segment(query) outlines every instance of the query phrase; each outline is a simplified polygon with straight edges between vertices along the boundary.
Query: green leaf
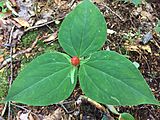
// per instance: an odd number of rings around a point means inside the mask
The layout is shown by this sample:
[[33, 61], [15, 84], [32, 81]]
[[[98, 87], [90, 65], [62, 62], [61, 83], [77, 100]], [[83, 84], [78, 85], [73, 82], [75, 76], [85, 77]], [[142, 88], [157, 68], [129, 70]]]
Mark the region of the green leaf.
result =
[[159, 104], [154, 97], [151, 92], [147, 84], [142, 76], [136, 67], [127, 59], [123, 56], [115, 52], [111, 51], [100, 51], [92, 54], [89, 60], [81, 65], [80, 68], [79, 75], [80, 73], [80, 85], [85, 95], [92, 99], [96, 101], [104, 104], [115, 105], [129, 105], [148, 104], [146, 103], [155, 104]]
[[158, 20], [158, 22], [155, 28], [155, 31], [160, 34], [160, 20]]
[[85, 0], [75, 8], [65, 19], [62, 24], [60, 28], [59, 35], [59, 41], [61, 45], [66, 52], [72, 56], [76, 56], [80, 57], [88, 55], [100, 49], [105, 41], [106, 37], [106, 23], [104, 18], [96, 6], [88, 0]]
[[113, 120], [111, 119], [107, 116], [104, 114], [101, 120]]
[[1, 19], [5, 16], [5, 12], [7, 12], [5, 8], [4, 9], [5, 2], [3, 1], [0, 2], [0, 7], [2, 10], [0, 13], [0, 19]]
[[137, 6], [142, 3], [142, 0], [123, 0], [121, 1], [129, 2], [133, 3], [136, 7]]
[[[61, 53], [56, 52], [54, 53], [46, 53], [38, 57], [34, 60], [26, 67], [21, 71], [15, 81], [14, 81], [6, 99], [6, 101], [15, 101], [21, 103], [38, 106], [45, 105], [53, 104], [61, 101], [69, 97], [74, 88], [76, 84], [76, 79], [72, 85], [71, 81], [71, 77], [70, 73], [72, 69], [72, 66], [70, 62], [70, 57], [66, 55]], [[78, 78], [76, 76], [75, 74], [75, 78]]]
[[137, 5], [141, 4], [142, 0], [132, 0], [132, 2], [135, 6], [139, 6]]
[[118, 111], [116, 109], [113, 105], [106, 105], [109, 110], [113, 113], [117, 115], [119, 115]]
[[127, 113], [123, 113], [119, 116], [119, 120], [135, 120], [133, 116], [131, 114]]
[[0, 2], [0, 7], [3, 8], [5, 4], [5, 2], [3, 1]]

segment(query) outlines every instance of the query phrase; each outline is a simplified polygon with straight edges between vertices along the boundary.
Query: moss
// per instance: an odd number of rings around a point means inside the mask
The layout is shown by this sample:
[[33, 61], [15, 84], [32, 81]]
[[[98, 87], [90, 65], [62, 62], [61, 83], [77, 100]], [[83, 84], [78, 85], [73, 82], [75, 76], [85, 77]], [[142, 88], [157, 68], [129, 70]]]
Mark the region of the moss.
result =
[[22, 45], [23, 47], [27, 47], [31, 45], [31, 43], [35, 40], [38, 35], [38, 31], [30, 31], [26, 33], [22, 38]]
[[6, 93], [7, 95], [8, 87], [8, 83], [6, 79], [7, 78], [4, 73], [5, 73], [5, 70], [3, 69], [1, 70], [0, 71], [0, 101], [4, 96], [5, 98]]

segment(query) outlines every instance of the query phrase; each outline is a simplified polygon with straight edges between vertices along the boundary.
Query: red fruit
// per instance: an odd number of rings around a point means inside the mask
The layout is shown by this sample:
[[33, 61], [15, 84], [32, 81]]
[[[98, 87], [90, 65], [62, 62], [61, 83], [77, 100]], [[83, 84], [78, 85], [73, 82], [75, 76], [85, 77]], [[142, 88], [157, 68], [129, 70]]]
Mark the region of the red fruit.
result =
[[73, 56], [71, 59], [71, 61], [72, 65], [77, 66], [80, 64], [80, 61], [78, 57], [77, 56]]

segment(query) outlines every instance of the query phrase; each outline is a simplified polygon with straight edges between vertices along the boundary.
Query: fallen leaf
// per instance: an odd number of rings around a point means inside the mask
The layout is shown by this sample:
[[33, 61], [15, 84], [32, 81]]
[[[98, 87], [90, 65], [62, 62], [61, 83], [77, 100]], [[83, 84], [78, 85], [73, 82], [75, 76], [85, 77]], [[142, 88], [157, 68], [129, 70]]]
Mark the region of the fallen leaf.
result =
[[66, 3], [67, 3], [67, 1], [55, 0], [54, 1], [58, 6], [59, 7], [62, 9], [67, 9], [68, 7]]
[[[0, 104], [0, 113], [3, 111], [4, 105]], [[1, 119], [0, 118], [0, 120], [1, 120]]]
[[7, 7], [10, 11], [12, 11], [13, 14], [17, 16], [18, 16], [18, 14], [12, 7], [12, 5], [10, 1], [6, 1], [5, 3]]
[[47, 19], [40, 19], [42, 20], [38, 20], [35, 24], [35, 25], [39, 25], [47, 22]]
[[19, 117], [20, 120], [29, 120], [28, 117], [29, 117], [29, 113], [21, 113]]
[[118, 33], [116, 31], [109, 29], [107, 29], [107, 33], [110, 34]]
[[13, 39], [15, 39], [20, 40], [22, 36], [24, 33], [24, 31], [20, 29], [16, 29], [13, 33]]
[[28, 117], [29, 119], [30, 120], [35, 120], [30, 112]]
[[0, 120], [5, 120], [5, 119], [0, 116]]
[[139, 52], [139, 50], [138, 46], [134, 45], [129, 45], [124, 47], [128, 50], [126, 51], [134, 51]]
[[17, 115], [17, 120], [35, 120], [30, 111], [25, 113], [24, 113], [21, 111], [19, 111]]
[[93, 0], [93, 2], [98, 3], [98, 4], [103, 2], [105, 0]]
[[0, 44], [3, 44], [1, 43], [4, 37], [3, 35], [0, 35]]
[[0, 55], [0, 63], [4, 61], [4, 56], [2, 55]]
[[145, 44], [149, 42], [149, 41], [153, 39], [153, 37], [151, 32], [147, 32], [149, 33], [145, 34], [142, 40], [143, 44]]
[[18, 17], [20, 18], [13, 18], [14, 20], [22, 26], [25, 27], [29, 27], [30, 26], [28, 22], [22, 18]]
[[141, 49], [145, 50], [150, 53], [152, 53], [151, 48], [149, 45], [145, 45], [141, 46]]
[[10, 1], [14, 7], [17, 6], [16, 0], [10, 0]]
[[45, 38], [44, 42], [56, 41], [55, 40], [57, 37], [57, 32], [55, 32], [52, 34], [46, 39]]
[[64, 117], [62, 117], [64, 113], [65, 112], [61, 109], [63, 108], [57, 108], [53, 113], [48, 115], [49, 116], [45, 116], [43, 120], [60, 120]]
[[141, 16], [146, 19], [147, 18], [151, 21], [153, 21], [152, 17], [153, 19], [153, 17], [150, 13], [145, 11], [141, 11]]

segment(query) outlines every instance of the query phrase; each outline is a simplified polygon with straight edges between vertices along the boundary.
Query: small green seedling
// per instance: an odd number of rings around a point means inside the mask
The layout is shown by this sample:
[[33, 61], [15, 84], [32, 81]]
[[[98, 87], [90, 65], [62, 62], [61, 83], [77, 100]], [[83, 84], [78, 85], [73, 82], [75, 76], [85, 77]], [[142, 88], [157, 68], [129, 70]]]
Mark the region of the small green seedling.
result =
[[7, 8], [3, 7], [5, 6], [5, 2], [4, 1], [0, 1], [0, 19], [4, 17], [5, 15], [6, 12], [7, 14]]
[[86, 96], [98, 102], [103, 104], [114, 105], [131, 105], [148, 104], [152, 104], [159, 105], [159, 102], [155, 98], [151, 92], [149, 87], [142, 76], [138, 70], [128, 59], [121, 55], [113, 51], [101, 51], [100, 49], [106, 40], [106, 23], [104, 18], [97, 7], [93, 3], [88, 0], [85, 0], [77, 6], [73, 11], [68, 14], [61, 25], [58, 36], [59, 38], [59, 42], [62, 47], [67, 54], [58, 52], [51, 52], [41, 55], [35, 59], [30, 63], [21, 71], [9, 90], [8, 95], [5, 100], [6, 102], [13, 101], [25, 104], [36, 106], [41, 106], [53, 104], [57, 103], [68, 98], [71, 94], [75, 87], [78, 80], [79, 80], [81, 88]]
[[160, 20], [158, 20], [158, 22], [155, 28], [156, 33], [159, 34], [160, 34]]
[[123, 1], [132, 3], [136, 6], [140, 5], [142, 2], [142, 0], [121, 0]]

